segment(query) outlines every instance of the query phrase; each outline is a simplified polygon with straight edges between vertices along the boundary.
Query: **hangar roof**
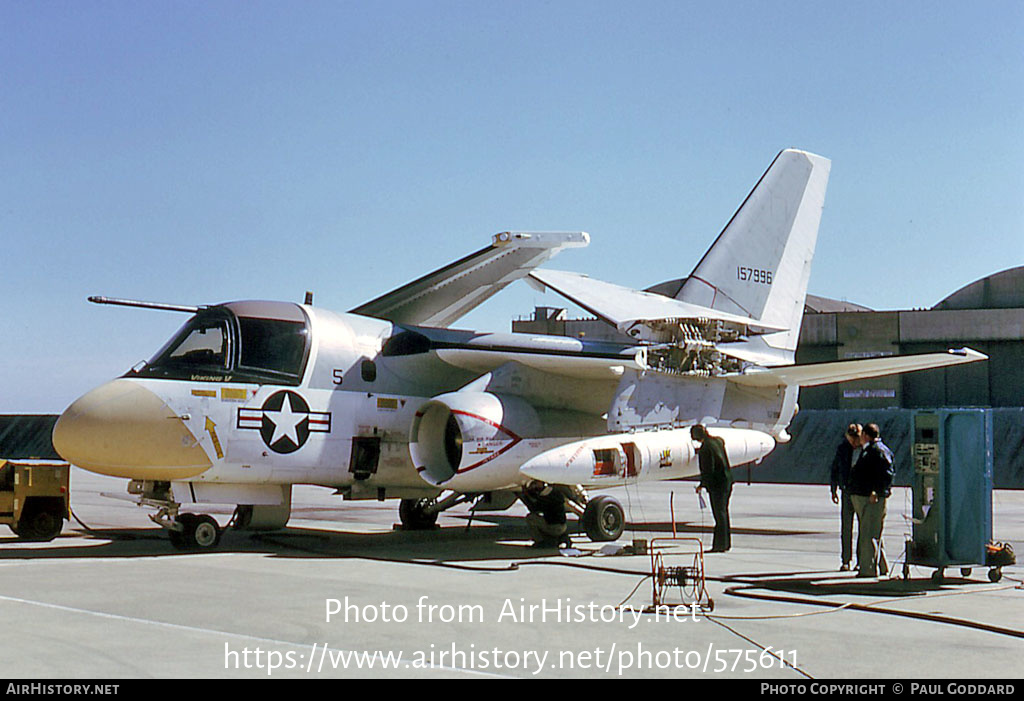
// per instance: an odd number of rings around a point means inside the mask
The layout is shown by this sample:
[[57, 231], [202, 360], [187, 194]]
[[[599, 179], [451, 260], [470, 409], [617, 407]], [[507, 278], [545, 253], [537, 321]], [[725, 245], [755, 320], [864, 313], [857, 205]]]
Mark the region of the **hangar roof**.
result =
[[1024, 265], [987, 276], [965, 286], [948, 296], [932, 308], [937, 310], [960, 309], [983, 309], [1024, 308]]
[[[934, 310], [962, 310], [1024, 308], [1024, 266], [1019, 266], [989, 275], [967, 285], [952, 293], [933, 307]], [[862, 311], [874, 311], [867, 307], [851, 302], [808, 294], [805, 303], [805, 313], [828, 313]], [[672, 297], [678, 292], [686, 278], [681, 278], [650, 287], [647, 291]]]
[[865, 306], [844, 300], [838, 300], [810, 294], [807, 294], [805, 300], [805, 313], [823, 313], [873, 311], [873, 310]]

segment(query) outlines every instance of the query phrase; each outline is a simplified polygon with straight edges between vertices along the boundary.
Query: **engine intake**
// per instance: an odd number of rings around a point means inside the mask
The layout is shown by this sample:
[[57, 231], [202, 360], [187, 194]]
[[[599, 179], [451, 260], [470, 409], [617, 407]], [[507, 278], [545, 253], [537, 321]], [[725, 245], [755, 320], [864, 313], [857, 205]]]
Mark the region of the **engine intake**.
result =
[[459, 476], [487, 465], [491, 471], [502, 466], [500, 458], [511, 450], [525, 438], [540, 435], [540, 422], [536, 410], [522, 399], [483, 392], [453, 392], [435, 397], [421, 407], [413, 421], [410, 438], [410, 454], [422, 478], [432, 485], [454, 487], [453, 481]]

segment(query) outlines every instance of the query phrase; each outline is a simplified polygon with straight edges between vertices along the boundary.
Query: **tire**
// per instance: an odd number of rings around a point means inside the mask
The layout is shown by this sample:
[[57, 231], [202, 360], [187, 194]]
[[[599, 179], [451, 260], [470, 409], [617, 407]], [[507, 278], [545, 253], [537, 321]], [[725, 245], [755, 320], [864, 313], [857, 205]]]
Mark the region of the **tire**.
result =
[[182, 526], [184, 530], [180, 533], [172, 531], [171, 542], [173, 546], [180, 549], [201, 550], [210, 550], [218, 545], [221, 537], [221, 531], [217, 523], [211, 516], [188, 513], [180, 513], [176, 519]]
[[973, 570], [969, 567], [964, 567], [960, 568], [961, 575], [966, 578], [967, 577], [971, 576]]
[[179, 524], [183, 527], [181, 531], [169, 531], [169, 535], [172, 546], [179, 550], [185, 550], [190, 549], [189, 534], [197, 515], [189, 513], [179, 513], [175, 520]]
[[937, 569], [932, 573], [931, 578], [931, 582], [938, 584], [944, 584], [944, 569]]
[[621, 535], [625, 526], [625, 518], [624, 511], [620, 503], [611, 496], [602, 495], [588, 501], [582, 517], [583, 528], [592, 541], [597, 542], [616, 541]]
[[1001, 568], [993, 568], [989, 570], [988, 575], [989, 580], [994, 583], [1000, 581], [1002, 577]]
[[189, 533], [188, 540], [190, 545], [200, 550], [209, 550], [215, 548], [219, 543], [221, 536], [221, 531], [215, 519], [208, 515], [203, 514], [197, 517]]
[[44, 506], [35, 506], [27, 505], [21, 516], [16, 528], [12, 526], [12, 530], [23, 540], [35, 542], [50, 542], [59, 535], [63, 527], [63, 516], [58, 510]]
[[432, 499], [402, 499], [399, 508], [399, 517], [404, 529], [409, 530], [429, 530], [435, 526], [438, 516], [437, 512], [428, 514], [424, 510], [435, 501]]

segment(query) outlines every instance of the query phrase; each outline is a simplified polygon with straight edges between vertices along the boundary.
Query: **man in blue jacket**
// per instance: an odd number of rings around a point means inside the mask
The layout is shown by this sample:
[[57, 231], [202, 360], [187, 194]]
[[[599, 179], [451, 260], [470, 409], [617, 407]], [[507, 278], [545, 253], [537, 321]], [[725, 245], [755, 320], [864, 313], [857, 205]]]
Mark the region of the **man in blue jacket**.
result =
[[863, 427], [861, 442], [862, 446], [861, 455], [851, 471], [848, 489], [858, 520], [858, 541], [859, 577], [885, 576], [889, 573], [882, 541], [882, 532], [886, 511], [886, 501], [890, 494], [895, 471], [892, 452], [881, 440], [878, 424], [870, 423]]
[[833, 503], [841, 506], [841, 571], [850, 571], [853, 552], [852, 545], [853, 523], [855, 514], [848, 488], [850, 472], [861, 453], [861, 433], [862, 427], [854, 422], [848, 426], [842, 441], [837, 447], [831, 469], [831, 496]]

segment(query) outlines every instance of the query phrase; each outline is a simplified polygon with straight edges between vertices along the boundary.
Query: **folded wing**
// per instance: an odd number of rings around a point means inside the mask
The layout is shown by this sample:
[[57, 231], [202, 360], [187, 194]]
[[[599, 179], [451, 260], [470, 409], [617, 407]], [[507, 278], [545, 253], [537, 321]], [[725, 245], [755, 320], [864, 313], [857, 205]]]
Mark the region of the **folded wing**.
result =
[[584, 232], [504, 232], [493, 236], [491, 245], [353, 309], [351, 313], [383, 319], [398, 323], [440, 327], [447, 327], [514, 281], [518, 280], [565, 248], [587, 246], [590, 236]]

